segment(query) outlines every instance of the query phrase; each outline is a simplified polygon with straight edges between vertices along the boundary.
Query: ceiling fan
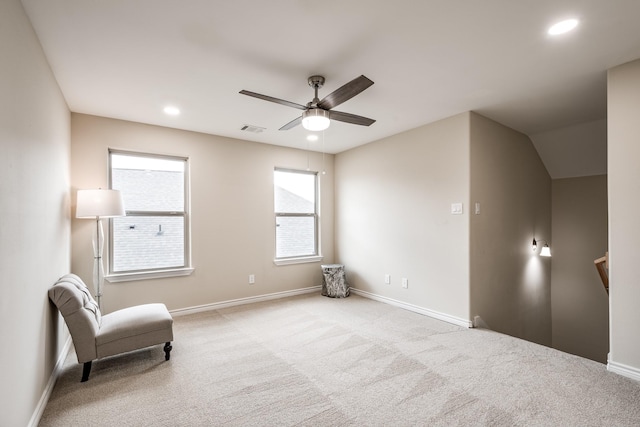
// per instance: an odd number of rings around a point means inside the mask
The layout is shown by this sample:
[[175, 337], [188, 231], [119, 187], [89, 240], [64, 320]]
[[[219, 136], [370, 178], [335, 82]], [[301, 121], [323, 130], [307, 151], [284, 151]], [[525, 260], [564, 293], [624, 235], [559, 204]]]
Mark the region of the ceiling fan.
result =
[[314, 89], [314, 97], [312, 101], [304, 105], [241, 89], [240, 93], [246, 95], [298, 109], [303, 111], [302, 115], [281, 127], [279, 130], [288, 130], [302, 123], [303, 127], [308, 130], [315, 131], [320, 131], [329, 127], [330, 120], [334, 120], [357, 125], [369, 126], [376, 121], [362, 116], [331, 110], [335, 107], [341, 104], [362, 92], [375, 83], [363, 75], [362, 75], [347, 83], [325, 97], [320, 101], [318, 97], [318, 89], [324, 85], [325, 77], [316, 75], [308, 78], [308, 85]]

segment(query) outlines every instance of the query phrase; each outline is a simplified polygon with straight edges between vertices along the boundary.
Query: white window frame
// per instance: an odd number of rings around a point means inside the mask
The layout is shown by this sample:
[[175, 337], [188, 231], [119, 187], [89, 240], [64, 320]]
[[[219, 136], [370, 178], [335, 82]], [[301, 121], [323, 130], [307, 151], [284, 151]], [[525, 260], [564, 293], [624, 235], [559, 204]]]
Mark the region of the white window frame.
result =
[[[314, 213], [308, 213], [277, 212], [275, 209], [275, 182], [272, 183], [274, 194], [274, 263], [277, 265], [285, 265], [306, 263], [319, 262], [324, 258], [321, 254], [320, 223], [320, 196], [320, 183], [318, 171], [306, 171], [288, 168], [276, 167], [274, 173], [278, 171], [292, 173], [314, 175]], [[279, 217], [314, 217], [314, 241], [315, 243], [314, 254], [285, 257], [277, 257], [277, 221]]]
[[189, 162], [187, 157], [109, 149], [109, 188], [112, 188], [112, 155], [118, 155], [157, 159], [164, 159], [176, 161], [184, 161], [184, 206], [183, 211], [179, 212], [173, 211], [138, 211], [128, 210], [125, 203], [126, 217], [146, 216], [173, 217], [179, 216], [183, 217], [184, 261], [184, 265], [180, 266], [139, 270], [114, 271], [113, 266], [114, 243], [113, 226], [113, 219], [109, 219], [109, 249], [108, 272], [104, 279], [110, 282], [120, 282], [149, 279], [190, 275], [194, 270], [191, 263], [190, 209], [189, 174]]

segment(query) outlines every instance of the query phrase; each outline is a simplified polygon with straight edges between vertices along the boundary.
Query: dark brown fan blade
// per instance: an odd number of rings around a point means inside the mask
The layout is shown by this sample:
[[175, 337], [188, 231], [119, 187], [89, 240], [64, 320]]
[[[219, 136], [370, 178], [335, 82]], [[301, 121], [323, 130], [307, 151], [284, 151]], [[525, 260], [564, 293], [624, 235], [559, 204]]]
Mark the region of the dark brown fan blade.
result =
[[280, 130], [288, 130], [300, 124], [302, 120], [302, 116], [298, 116], [297, 118], [286, 124], [279, 129]]
[[344, 85], [322, 99], [318, 104], [319, 107], [324, 109], [329, 110], [339, 105], [355, 96], [375, 83], [363, 75], [362, 75]]
[[270, 96], [264, 95], [249, 91], [241, 90], [239, 93], [275, 103], [291, 107], [305, 111], [307, 108], [306, 106], [292, 102], [276, 98]]
[[331, 120], [334, 120], [348, 123], [353, 124], [365, 126], [369, 126], [375, 122], [375, 120], [361, 116], [356, 115], [337, 111], [329, 110], [329, 116]]

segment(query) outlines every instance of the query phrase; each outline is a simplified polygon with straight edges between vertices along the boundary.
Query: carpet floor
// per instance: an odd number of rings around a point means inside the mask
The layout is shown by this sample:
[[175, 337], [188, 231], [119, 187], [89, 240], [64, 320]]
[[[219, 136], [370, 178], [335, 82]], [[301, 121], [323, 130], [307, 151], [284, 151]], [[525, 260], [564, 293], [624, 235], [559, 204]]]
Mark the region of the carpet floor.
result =
[[340, 300], [316, 295], [306, 295], [175, 317], [172, 359], [165, 363], [161, 345], [94, 362], [90, 380], [80, 384], [81, 368], [71, 351], [41, 419], [40, 426], [434, 426], [640, 426], [640, 383], [609, 372], [603, 364], [487, 330], [463, 328], [355, 295]]

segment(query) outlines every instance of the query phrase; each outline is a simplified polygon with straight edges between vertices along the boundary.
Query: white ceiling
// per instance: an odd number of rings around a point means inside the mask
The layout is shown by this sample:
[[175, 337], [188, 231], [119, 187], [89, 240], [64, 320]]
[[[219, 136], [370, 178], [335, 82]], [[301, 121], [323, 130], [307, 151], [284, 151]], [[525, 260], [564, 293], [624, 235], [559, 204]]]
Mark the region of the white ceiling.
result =
[[[548, 149], [571, 138], [584, 138], [584, 132], [557, 131], [593, 122], [606, 125], [606, 69], [640, 57], [640, 0], [327, 0], [321, 1], [299, 0], [22, 0], [71, 111], [269, 143], [335, 153], [466, 111], [474, 111], [534, 137]], [[277, 130], [300, 114], [299, 110], [238, 94], [241, 88], [306, 105], [314, 95], [306, 80], [313, 74], [325, 75], [326, 83], [319, 93], [320, 99], [362, 73], [376, 84], [336, 109], [378, 120], [370, 128], [334, 122], [318, 143], [308, 143], [301, 125], [289, 131]], [[553, 39], [545, 33], [549, 25], [570, 16], [581, 20], [576, 31]], [[161, 110], [170, 103], [183, 111], [178, 117], [166, 116]], [[245, 124], [267, 128], [258, 134], [239, 130]], [[553, 143], [556, 132], [564, 139]]]

